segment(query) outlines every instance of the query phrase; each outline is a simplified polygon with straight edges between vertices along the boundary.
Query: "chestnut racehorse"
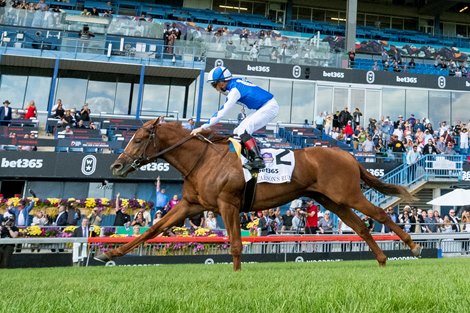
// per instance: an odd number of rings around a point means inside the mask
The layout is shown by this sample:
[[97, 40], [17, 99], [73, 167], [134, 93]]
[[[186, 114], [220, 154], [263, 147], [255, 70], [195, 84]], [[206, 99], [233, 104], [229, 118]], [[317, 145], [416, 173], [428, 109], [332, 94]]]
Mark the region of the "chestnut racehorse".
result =
[[[158, 222], [132, 241], [118, 248], [96, 257], [103, 262], [124, 255], [143, 242], [156, 236], [183, 222], [185, 218], [210, 210], [220, 213], [226, 226], [230, 242], [234, 270], [240, 270], [242, 245], [239, 216], [245, 182], [241, 163], [236, 154], [230, 151], [227, 141], [211, 142], [203, 137], [191, 136], [189, 131], [176, 122], [163, 122], [159, 119], [147, 122], [136, 132], [123, 152], [111, 166], [114, 176], [124, 176], [141, 166], [161, 158], [167, 161], [184, 176], [183, 193], [181, 201]], [[290, 183], [276, 184], [259, 183], [257, 189], [254, 206], [257, 211], [279, 206], [302, 196], [314, 199], [331, 211], [335, 213], [361, 237], [366, 241], [381, 266], [385, 266], [387, 258], [372, 237], [362, 220], [353, 212], [353, 208], [381, 223], [386, 225], [408, 245], [414, 255], [419, 256], [422, 248], [412, 241], [411, 237], [390, 219], [384, 210], [370, 203], [364, 196], [360, 187], [361, 180], [369, 186], [387, 195], [394, 195], [406, 200], [414, 199], [404, 187], [384, 183], [372, 175], [355, 160], [349, 153], [339, 149], [317, 147], [295, 150], [295, 168]], [[212, 135], [209, 130], [204, 135]]]

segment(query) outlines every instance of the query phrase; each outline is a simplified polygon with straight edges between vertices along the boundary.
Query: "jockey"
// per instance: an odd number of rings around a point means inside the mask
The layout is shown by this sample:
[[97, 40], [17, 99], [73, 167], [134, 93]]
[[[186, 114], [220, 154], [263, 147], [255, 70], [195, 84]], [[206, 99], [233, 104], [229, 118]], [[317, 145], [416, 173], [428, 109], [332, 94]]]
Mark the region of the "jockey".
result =
[[250, 109], [257, 111], [245, 118], [234, 130], [234, 134], [240, 137], [241, 141], [248, 152], [248, 162], [245, 167], [252, 168], [264, 168], [265, 166], [258, 147], [255, 140], [251, 135], [256, 131], [265, 126], [278, 115], [279, 110], [279, 106], [273, 95], [267, 91], [241, 78], [233, 78], [231, 72], [225, 67], [218, 66], [209, 71], [208, 80], [217, 91], [226, 95], [226, 102], [207, 122], [200, 127], [193, 130], [192, 133], [194, 135], [211, 126], [218, 123], [226, 114], [231, 109], [237, 104], [237, 102], [245, 106]]

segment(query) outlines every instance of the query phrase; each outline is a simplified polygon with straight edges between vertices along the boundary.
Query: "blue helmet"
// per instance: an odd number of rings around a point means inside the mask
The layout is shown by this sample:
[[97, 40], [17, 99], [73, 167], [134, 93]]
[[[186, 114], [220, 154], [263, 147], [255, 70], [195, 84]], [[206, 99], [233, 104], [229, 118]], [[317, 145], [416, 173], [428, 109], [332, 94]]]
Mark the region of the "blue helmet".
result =
[[214, 84], [218, 82], [230, 80], [232, 77], [231, 73], [226, 67], [218, 66], [209, 71], [208, 78], [207, 82], [212, 83]]

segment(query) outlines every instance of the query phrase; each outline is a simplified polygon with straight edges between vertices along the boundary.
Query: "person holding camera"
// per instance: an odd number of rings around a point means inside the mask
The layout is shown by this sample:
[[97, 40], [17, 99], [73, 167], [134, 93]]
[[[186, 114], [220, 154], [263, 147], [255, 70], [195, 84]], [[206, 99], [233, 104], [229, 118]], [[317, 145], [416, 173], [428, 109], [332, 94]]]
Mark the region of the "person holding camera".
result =
[[88, 103], [85, 103], [80, 112], [80, 120], [86, 122], [90, 122], [91, 118], [90, 117], [91, 111], [89, 107]]
[[26, 207], [26, 200], [20, 200], [17, 206], [10, 209], [9, 208], [9, 213], [15, 216], [16, 226], [20, 226], [21, 227], [26, 226], [30, 226], [30, 221], [29, 214], [35, 203], [33, 199]]
[[[9, 215], [0, 225], [0, 238], [13, 238], [17, 238], [19, 231], [15, 224], [15, 215]], [[0, 263], [0, 268], [7, 268], [15, 247], [15, 244], [0, 244]], [[1, 239], [0, 239], [0, 243], [1, 243]]]
[[313, 200], [308, 200], [307, 205], [305, 232], [307, 234], [315, 234], [319, 231], [318, 224], [318, 216], [319, 206], [315, 205]]

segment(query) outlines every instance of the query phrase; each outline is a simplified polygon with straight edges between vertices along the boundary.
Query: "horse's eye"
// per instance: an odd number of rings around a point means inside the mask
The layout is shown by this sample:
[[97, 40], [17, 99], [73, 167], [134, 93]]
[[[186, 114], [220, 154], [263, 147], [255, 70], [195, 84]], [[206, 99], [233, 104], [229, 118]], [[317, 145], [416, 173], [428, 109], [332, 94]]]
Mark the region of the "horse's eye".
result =
[[135, 141], [134, 139], [135, 143], [140, 143], [141, 141], [140, 137], [139, 139], [135, 139]]

